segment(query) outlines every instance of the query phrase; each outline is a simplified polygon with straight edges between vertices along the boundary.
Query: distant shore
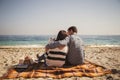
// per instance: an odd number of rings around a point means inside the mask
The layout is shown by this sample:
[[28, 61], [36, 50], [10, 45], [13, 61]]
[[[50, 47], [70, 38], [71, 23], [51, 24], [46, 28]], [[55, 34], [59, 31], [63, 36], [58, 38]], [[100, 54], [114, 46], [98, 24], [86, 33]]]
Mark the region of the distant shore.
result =
[[[115, 69], [120, 70], [120, 45], [85, 45], [85, 59], [86, 59], [92, 62], [103, 66], [109, 69]], [[34, 60], [38, 59], [36, 58], [36, 54], [41, 53], [41, 54], [44, 53], [45, 49], [43, 48], [46, 46], [36, 45], [19, 45], [17, 46], [0, 46], [0, 67], [1, 65], [0, 70], [0, 76], [1, 76], [5, 73], [6, 73], [8, 68], [13, 65], [18, 64], [19, 60], [19, 59], [23, 58], [28, 55]], [[115, 79], [120, 79], [120, 78], [119, 74], [110, 74], [110, 75], [106, 75], [104, 76], [91, 78], [85, 77], [80, 77], [80, 80], [106, 80], [106, 77], [108, 76], [112, 76], [114, 80]], [[67, 80], [76, 80], [73, 78], [67, 78]], [[26, 79], [29, 80], [37, 80], [40, 78], [35, 78], [37, 79]], [[45, 80], [47, 80], [46, 78]]]

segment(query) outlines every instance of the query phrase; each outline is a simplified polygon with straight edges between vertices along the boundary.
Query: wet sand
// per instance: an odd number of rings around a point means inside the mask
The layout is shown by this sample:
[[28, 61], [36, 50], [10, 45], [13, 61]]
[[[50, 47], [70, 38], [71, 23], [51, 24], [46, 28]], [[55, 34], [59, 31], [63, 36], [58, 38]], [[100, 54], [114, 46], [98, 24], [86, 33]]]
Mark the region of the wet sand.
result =
[[[16, 64], [18, 64], [19, 60], [20, 59], [24, 59], [24, 57], [28, 55], [32, 57], [34, 61], [35, 60], [38, 58], [36, 58], [36, 54], [41, 53], [41, 54], [44, 53], [44, 47], [38, 46], [0, 46], [0, 76], [2, 76], [5, 72], [6, 74], [7, 69], [12, 66]], [[99, 46], [93, 45], [91, 46], [86, 46], [85, 49], [85, 59], [97, 64], [101, 65], [109, 69], [115, 69], [120, 70], [120, 46], [103, 46], [105, 45]], [[75, 77], [60, 79], [61, 80], [107, 80], [105, 79], [109, 76], [113, 77], [113, 80], [120, 80], [120, 73], [116, 73], [118, 74], [110, 74], [103, 76], [91, 78], [87, 77]], [[30, 78], [32, 79], [27, 79], [28, 80], [48, 80], [48, 79], [49, 78], [44, 79], [46, 78]], [[26, 79], [22, 78], [18, 78], [20, 79], [8, 79], [11, 80], [26, 80]], [[49, 80], [53, 80], [54, 79], [49, 79]], [[6, 78], [5, 80], [7, 80]], [[56, 78], [55, 80], [57, 80]]]

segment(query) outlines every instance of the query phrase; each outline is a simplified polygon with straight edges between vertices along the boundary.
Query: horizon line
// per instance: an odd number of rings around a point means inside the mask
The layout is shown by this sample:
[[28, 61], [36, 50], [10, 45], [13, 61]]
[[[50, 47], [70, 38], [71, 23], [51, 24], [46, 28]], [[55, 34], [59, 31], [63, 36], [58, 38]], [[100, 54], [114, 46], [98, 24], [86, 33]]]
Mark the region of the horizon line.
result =
[[[51, 36], [51, 35], [55, 36], [57, 34], [0, 34], [0, 36]], [[77, 34], [80, 35], [84, 35], [82, 36], [86, 35], [87, 37], [87, 35], [92, 36], [120, 36], [120, 34]]]

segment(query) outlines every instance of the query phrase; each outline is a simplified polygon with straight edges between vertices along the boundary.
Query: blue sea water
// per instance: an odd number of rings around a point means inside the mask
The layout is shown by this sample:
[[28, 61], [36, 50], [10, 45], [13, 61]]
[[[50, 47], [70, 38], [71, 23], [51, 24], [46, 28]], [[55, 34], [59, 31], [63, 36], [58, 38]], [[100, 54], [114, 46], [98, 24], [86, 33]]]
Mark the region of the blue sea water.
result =
[[[38, 35], [40, 36], [36, 35], [38, 36], [32, 35], [0, 35], [0, 46], [7, 46], [22, 45], [43, 45], [43, 46], [47, 44], [50, 37], [56, 37], [52, 35], [46, 35], [42, 36], [44, 35]], [[120, 35], [80, 35], [80, 36], [84, 42], [85, 45], [120, 45]]]

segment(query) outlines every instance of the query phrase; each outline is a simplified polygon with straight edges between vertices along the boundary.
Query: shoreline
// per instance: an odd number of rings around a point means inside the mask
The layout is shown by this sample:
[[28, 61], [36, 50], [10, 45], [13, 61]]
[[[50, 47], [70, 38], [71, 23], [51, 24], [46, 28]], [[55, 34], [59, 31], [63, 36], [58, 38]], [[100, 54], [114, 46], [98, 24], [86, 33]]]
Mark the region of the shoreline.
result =
[[[44, 48], [46, 46], [44, 45], [0, 45], [0, 48]], [[85, 47], [120, 47], [120, 45], [85, 45]]]
[[46, 46], [40, 45], [6, 45], [8, 46], [4, 45], [0, 45], [0, 48], [44, 48]]
[[86, 45], [84, 46], [91, 47], [120, 47], [120, 45]]

